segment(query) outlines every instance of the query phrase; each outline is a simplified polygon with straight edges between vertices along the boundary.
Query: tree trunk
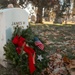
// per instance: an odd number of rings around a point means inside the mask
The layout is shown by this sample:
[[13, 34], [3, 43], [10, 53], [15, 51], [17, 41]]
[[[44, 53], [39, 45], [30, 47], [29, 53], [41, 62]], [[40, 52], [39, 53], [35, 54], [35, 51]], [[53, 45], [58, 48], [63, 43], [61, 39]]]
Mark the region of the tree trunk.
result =
[[[54, 22], [55, 23], [60, 23], [61, 25], [62, 22], [62, 18], [61, 20], [62, 16], [61, 18], [61, 13], [56, 12], [56, 16]], [[59, 9], [59, 11], [60, 11], [60, 10]]]
[[36, 24], [37, 23], [42, 23], [42, 7], [38, 7], [37, 14]]
[[73, 2], [73, 8], [72, 11], [73, 9], [72, 13], [74, 16], [75, 12], [75, 0], [73, 0], [72, 4]]
[[58, 2], [58, 5], [56, 9], [55, 10], [56, 16], [54, 22], [55, 23], [61, 23], [61, 19], [62, 13], [60, 9], [60, 4]]

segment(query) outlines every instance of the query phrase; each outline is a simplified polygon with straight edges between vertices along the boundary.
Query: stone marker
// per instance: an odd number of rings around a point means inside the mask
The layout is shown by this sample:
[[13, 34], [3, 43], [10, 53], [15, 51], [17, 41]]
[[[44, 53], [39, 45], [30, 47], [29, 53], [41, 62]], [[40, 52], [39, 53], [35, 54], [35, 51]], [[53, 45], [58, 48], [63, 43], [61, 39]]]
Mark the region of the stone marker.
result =
[[3, 54], [4, 54], [4, 50], [3, 47], [6, 43], [8, 39], [11, 39], [13, 31], [14, 26], [18, 26], [17, 25], [24, 28], [25, 30], [27, 28], [28, 24], [28, 14], [25, 10], [18, 8], [10, 8], [6, 9], [0, 10], [0, 64], [3, 64], [1, 65], [6, 66], [5, 61], [4, 63], [4, 58], [5, 58]]

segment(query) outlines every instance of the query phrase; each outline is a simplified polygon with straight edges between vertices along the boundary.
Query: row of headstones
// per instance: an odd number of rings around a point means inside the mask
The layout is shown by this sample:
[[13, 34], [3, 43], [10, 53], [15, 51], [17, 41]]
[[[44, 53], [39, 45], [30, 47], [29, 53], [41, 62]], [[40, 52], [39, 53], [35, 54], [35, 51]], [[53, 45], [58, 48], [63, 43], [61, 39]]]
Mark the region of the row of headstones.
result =
[[27, 28], [28, 24], [28, 14], [25, 10], [18, 8], [8, 8], [10, 9], [6, 9], [0, 10], [0, 64], [3, 64], [1, 65], [6, 66], [6, 63], [4, 61], [5, 58], [3, 54], [4, 54], [4, 50], [3, 47], [6, 43], [8, 39], [11, 39], [13, 31], [13, 27], [18, 25], [19, 26], [24, 27], [22, 28]]

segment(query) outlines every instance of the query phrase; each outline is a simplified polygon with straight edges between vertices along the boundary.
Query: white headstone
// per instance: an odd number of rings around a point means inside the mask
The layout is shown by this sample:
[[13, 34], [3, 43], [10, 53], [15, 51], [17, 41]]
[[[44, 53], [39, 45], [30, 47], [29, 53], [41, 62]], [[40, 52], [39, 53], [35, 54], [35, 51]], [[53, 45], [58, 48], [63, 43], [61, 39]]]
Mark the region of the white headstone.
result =
[[18, 8], [9, 8], [7, 9], [0, 10], [0, 65], [1, 63], [4, 67], [5, 66], [5, 62], [3, 61], [4, 59], [4, 54], [3, 56], [4, 52], [4, 51], [3, 47], [6, 43], [8, 39], [11, 39], [13, 30], [13, 26], [18, 26], [16, 25], [24, 27], [26, 29], [28, 25], [28, 14], [25, 10]]

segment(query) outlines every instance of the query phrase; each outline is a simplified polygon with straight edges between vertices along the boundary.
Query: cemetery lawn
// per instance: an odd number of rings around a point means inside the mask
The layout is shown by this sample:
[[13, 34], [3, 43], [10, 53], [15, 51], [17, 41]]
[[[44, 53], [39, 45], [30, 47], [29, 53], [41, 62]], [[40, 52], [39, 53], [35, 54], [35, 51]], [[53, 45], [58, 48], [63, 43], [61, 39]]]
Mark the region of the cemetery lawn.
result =
[[[71, 52], [74, 51], [75, 54], [75, 30], [75, 25], [45, 25], [47, 24], [44, 25], [40, 24], [42, 25], [39, 24], [37, 25], [29, 25], [31, 26], [34, 33], [42, 40], [44, 45], [45, 45], [45, 49], [49, 54], [49, 55], [56, 52], [57, 49], [59, 49], [63, 51], [65, 51], [65, 53], [66, 53], [68, 58], [71, 59], [75, 59], [75, 55]], [[13, 68], [10, 69], [9, 65], [8, 68], [4, 68], [4, 67], [0, 65], [0, 75], [17, 75], [17, 74]]]

